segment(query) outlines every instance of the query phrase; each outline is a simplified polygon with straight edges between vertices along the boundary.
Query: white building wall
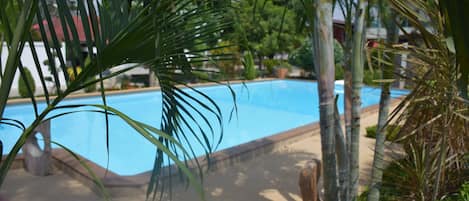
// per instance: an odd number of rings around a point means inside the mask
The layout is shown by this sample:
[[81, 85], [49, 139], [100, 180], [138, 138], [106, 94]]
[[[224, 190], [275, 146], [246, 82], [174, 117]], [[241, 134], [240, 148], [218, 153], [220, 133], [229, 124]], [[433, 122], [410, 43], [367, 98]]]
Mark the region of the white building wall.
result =
[[[23, 65], [28, 68], [32, 75], [34, 79], [36, 88], [35, 93], [36, 95], [40, 95], [44, 94], [44, 92], [35, 64], [29, 44], [27, 43], [24, 47], [23, 51], [21, 55], [21, 61]], [[34, 45], [36, 49], [38, 58], [44, 77], [53, 77], [49, 70], [49, 67], [43, 64], [48, 58], [46, 53], [45, 48], [42, 42], [35, 42]], [[18, 69], [13, 80], [13, 85], [10, 92], [10, 97], [15, 97], [19, 96], [18, 89], [18, 82], [20, 73]], [[2, 70], [6, 69], [5, 68], [6, 62], [8, 55], [8, 49], [6, 44], [4, 42], [2, 53], [1, 52]], [[61, 84], [61, 89], [64, 90], [66, 85], [63, 73], [60, 69], [59, 75], [59, 79]], [[54, 84], [50, 82], [45, 82], [50, 94], [51, 93], [56, 93], [50, 90], [56, 90], [53, 88]], [[63, 56], [65, 56], [65, 46], [63, 43], [61, 50]], [[55, 63], [59, 64], [58, 58]]]

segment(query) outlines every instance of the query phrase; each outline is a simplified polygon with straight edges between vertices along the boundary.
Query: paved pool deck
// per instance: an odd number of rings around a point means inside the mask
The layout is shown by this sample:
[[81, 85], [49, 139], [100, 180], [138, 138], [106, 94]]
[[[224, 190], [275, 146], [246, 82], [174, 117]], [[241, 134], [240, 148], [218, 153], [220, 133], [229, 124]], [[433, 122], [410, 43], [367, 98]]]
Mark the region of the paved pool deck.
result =
[[[207, 200], [212, 201], [240, 201], [244, 200], [255, 201], [280, 201], [301, 200], [298, 184], [299, 171], [308, 160], [321, 157], [320, 133], [316, 131], [309, 136], [299, 141], [284, 146], [269, 154], [261, 155], [252, 160], [241, 162], [237, 164], [219, 169], [205, 174], [204, 181]], [[45, 177], [38, 177], [32, 176], [20, 169], [10, 171], [3, 186], [0, 191], [0, 201], [5, 198], [11, 201], [24, 201], [28, 200], [45, 201], [51, 200], [62, 201], [95, 201], [103, 199], [81, 183], [62, 172], [56, 170], [53, 175]], [[366, 127], [376, 124], [377, 120], [377, 112], [362, 117], [361, 121], [362, 127], [360, 142], [360, 186], [367, 185], [371, 172], [371, 166], [373, 158], [374, 140], [364, 137]], [[197, 200], [198, 195], [190, 188], [180, 184], [173, 187], [173, 201]], [[145, 201], [145, 193], [139, 192], [129, 192], [111, 199], [118, 201]], [[390, 146], [387, 151], [391, 150]]]

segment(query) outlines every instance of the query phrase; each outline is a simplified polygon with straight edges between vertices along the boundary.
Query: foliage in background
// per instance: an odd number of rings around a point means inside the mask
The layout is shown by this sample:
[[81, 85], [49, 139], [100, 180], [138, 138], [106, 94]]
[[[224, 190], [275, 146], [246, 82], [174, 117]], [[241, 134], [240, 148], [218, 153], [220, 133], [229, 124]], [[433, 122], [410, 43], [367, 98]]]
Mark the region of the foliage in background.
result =
[[[298, 48], [292, 51], [289, 55], [288, 62], [293, 65], [301, 68], [307, 71], [314, 72], [314, 61], [311, 44], [311, 39], [305, 39], [301, 47]], [[336, 40], [334, 40], [334, 61], [336, 65], [338, 64], [341, 66], [343, 66], [344, 53], [342, 45]]]
[[301, 68], [307, 71], [313, 72], [315, 71], [314, 66], [314, 59], [312, 55], [313, 54], [312, 52], [311, 39], [307, 38], [309, 39], [304, 40], [302, 46], [294, 50], [289, 54], [289, 58], [288, 59], [289, 63], [293, 65]]
[[365, 70], [364, 73], [363, 82], [365, 85], [372, 86], [378, 86], [381, 84], [375, 80], [381, 80], [381, 71], [379, 70], [369, 71], [371, 70]]
[[[35, 81], [31, 73], [28, 69], [29, 68], [24, 68], [24, 74], [21, 74], [18, 80], [18, 90], [19, 94], [22, 98], [26, 98], [30, 96], [30, 92], [35, 93], [36, 86], [35, 85]], [[25, 79], [26, 79], [28, 84], [26, 84]], [[27, 88], [29, 87], [30, 89]]]
[[344, 70], [343, 66], [337, 63], [336, 62], [335, 69], [335, 80], [343, 80], [344, 78]]
[[200, 82], [206, 82], [206, 81], [211, 79], [209, 74], [208, 72], [198, 71], [194, 71], [193, 74], [196, 78], [197, 80], [195, 81]]
[[[92, 84], [88, 85], [88, 86], [84, 88], [84, 90], [86, 93], [95, 92], [97, 89], [96, 84]], [[96, 77], [91, 77], [87, 79], [87, 82], [96, 82], [97, 78], [96, 80]]]
[[227, 35], [239, 44], [241, 44], [241, 51], [248, 50], [252, 51], [253, 56], [258, 57], [262, 57], [266, 56], [273, 59], [274, 54], [287, 53], [300, 46], [304, 36], [300, 33], [296, 32], [297, 29], [295, 19], [295, 14], [286, 4], [279, 1], [261, 0], [242, 0], [237, 2], [233, 5], [236, 9], [236, 13], [237, 21], [232, 32]]
[[334, 61], [336, 65], [339, 64], [343, 65], [344, 63], [344, 52], [343, 47], [341, 43], [335, 39], [334, 40]]
[[[366, 49], [366, 57], [367, 57], [365, 61], [365, 69], [369, 71], [380, 70], [384, 64], [383, 60], [384, 60], [383, 44], [379, 44], [379, 47], [371, 47]], [[388, 58], [387, 60], [392, 60]], [[387, 44], [390, 45], [392, 44]]]
[[[67, 67], [67, 69], [66, 70], [70, 80], [71, 81], [75, 80], [76, 77], [82, 72], [82, 68], [79, 66], [75, 67]], [[75, 74], [76, 72], [76, 76]]]
[[275, 59], [266, 59], [262, 61], [264, 66], [265, 66], [268, 75], [274, 75], [275, 71], [275, 67], [279, 65], [279, 61]]
[[[221, 57], [215, 63], [214, 67], [218, 68], [220, 70], [220, 74], [223, 78], [223, 80], [230, 79], [234, 79], [238, 77], [237, 67], [242, 64], [240, 56], [240, 51], [239, 46], [229, 41], [220, 41], [218, 44], [219, 48], [211, 50], [210, 53], [215, 57]], [[222, 58], [228, 56], [226, 55], [230, 55], [234, 56], [228, 59], [224, 59]]]
[[[84, 91], [88, 93], [88, 92], [92, 92], [96, 91], [96, 82], [95, 84], [91, 84], [84, 88]], [[84, 62], [84, 68], [88, 68], [91, 62], [91, 61], [90, 57], [87, 57]], [[92, 76], [87, 79], [87, 82], [94, 82], [96, 80], [96, 76]]]
[[242, 61], [244, 68], [244, 75], [247, 80], [252, 80], [256, 78], [257, 77], [256, 73], [257, 73], [256, 71], [253, 57], [250, 51], [247, 51], [244, 55], [243, 61]]
[[[397, 140], [398, 135], [397, 135], [400, 129], [400, 126], [396, 125], [388, 125], [386, 128], [385, 137], [386, 135], [386, 141], [393, 141]], [[366, 137], [372, 138], [376, 138], [377, 125], [375, 125], [366, 128]]]
[[[288, 62], [292, 65], [302, 68], [306, 71], [315, 73], [314, 66], [314, 59], [312, 55], [311, 39], [306, 39], [301, 47], [296, 49], [289, 54]], [[344, 61], [344, 53], [342, 45], [336, 40], [334, 40], [334, 51], [335, 73], [335, 79], [340, 80], [344, 79], [344, 71], [343, 67]]]
[[467, 181], [461, 185], [460, 189], [458, 189], [459, 191], [454, 193], [447, 196], [443, 199], [440, 201], [469, 201], [469, 181]]
[[285, 68], [289, 70], [287, 71], [291, 71], [293, 67], [288, 61], [282, 60], [277, 60], [276, 64], [277, 62], [277, 65], [273, 67], [278, 68]]
[[[383, 171], [383, 176], [382, 183], [380, 187], [380, 201], [396, 201], [407, 200], [401, 193], [398, 187], [405, 184], [401, 183], [403, 178], [405, 179], [409, 177], [407, 174], [401, 170], [401, 167], [397, 164], [404, 160], [400, 159], [395, 159], [399, 162], [391, 162]], [[367, 188], [364, 192], [359, 195], [358, 201], [366, 201], [369, 194], [369, 189]]]

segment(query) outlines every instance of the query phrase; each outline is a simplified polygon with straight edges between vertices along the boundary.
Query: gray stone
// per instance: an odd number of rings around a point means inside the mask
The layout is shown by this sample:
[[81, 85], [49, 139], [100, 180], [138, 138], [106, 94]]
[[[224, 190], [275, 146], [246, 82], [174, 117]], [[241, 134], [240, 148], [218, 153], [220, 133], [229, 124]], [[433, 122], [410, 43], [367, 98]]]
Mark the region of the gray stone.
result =
[[[30, 173], [36, 176], [45, 176], [50, 174], [51, 170], [51, 153], [50, 130], [50, 121], [46, 121], [39, 125], [33, 132], [33, 134], [28, 137], [22, 149], [24, 156], [25, 169]], [[38, 140], [36, 135], [41, 135], [43, 140]], [[42, 148], [42, 150], [38, 143], [43, 143], [44, 145]]]

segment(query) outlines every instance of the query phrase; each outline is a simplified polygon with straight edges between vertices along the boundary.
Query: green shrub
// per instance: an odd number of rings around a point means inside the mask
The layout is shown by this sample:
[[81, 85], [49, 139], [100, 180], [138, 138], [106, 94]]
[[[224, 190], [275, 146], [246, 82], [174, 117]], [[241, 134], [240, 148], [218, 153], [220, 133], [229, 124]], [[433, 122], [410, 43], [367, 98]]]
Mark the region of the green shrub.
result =
[[277, 62], [279, 63], [274, 67], [279, 68], [287, 68], [289, 72], [290, 71], [291, 71], [293, 67], [290, 63], [287, 62], [289, 61], [278, 60]]
[[288, 62], [293, 65], [301, 68], [307, 71], [314, 72], [314, 62], [312, 54], [312, 49], [311, 44], [309, 39], [306, 39], [303, 45], [297, 49], [293, 50], [289, 55]]
[[382, 61], [385, 60], [383, 48], [384, 47], [380, 45], [377, 47], [371, 48], [367, 48], [366, 52], [365, 50], [366, 57], [364, 61], [364, 67], [367, 69], [371, 68], [370, 67], [375, 71], [379, 71], [381, 68], [381, 66], [387, 66], [385, 65], [387, 64]]
[[383, 181], [382, 186], [380, 190], [380, 200], [385, 201], [397, 201], [402, 200], [402, 195], [401, 188], [406, 188], [398, 185], [401, 184], [402, 180], [407, 180], [409, 177], [408, 173], [402, 170], [401, 166], [399, 164], [402, 160], [401, 161], [393, 162], [388, 165], [383, 172]]
[[192, 73], [196, 78], [198, 82], [205, 82], [210, 79], [210, 77], [208, 73], [203, 71], [192, 71]]
[[[396, 164], [392, 163], [385, 170], [385, 175], [383, 175], [383, 183], [380, 190], [380, 201], [398, 201], [402, 200], [402, 198], [398, 196], [400, 195], [398, 189], [393, 186], [388, 182], [390, 181], [389, 176], [386, 172], [396, 172], [398, 167]], [[367, 201], [368, 193], [369, 195], [369, 188], [365, 187], [366, 189], [357, 197], [357, 201]]]
[[266, 59], [262, 61], [263, 65], [265, 66], [267, 70], [269, 75], [273, 75], [275, 72], [275, 65], [276, 67], [279, 63], [278, 60], [272, 59]]
[[[407, 153], [405, 157], [400, 159], [395, 160], [392, 162], [384, 169], [383, 174], [382, 183], [380, 191], [380, 201], [419, 200], [422, 196], [426, 197], [426, 194], [422, 195], [418, 194], [423, 192], [428, 194], [432, 190], [427, 188], [427, 186], [433, 184], [433, 176], [426, 171], [435, 171], [434, 167], [427, 167], [427, 163], [431, 164], [437, 161], [436, 157], [427, 155], [421, 153], [427, 153], [431, 151], [425, 149], [423, 145], [421, 148], [414, 149], [411, 151], [406, 151]], [[469, 181], [466, 180], [460, 187], [458, 192], [447, 194], [447, 196], [439, 197], [440, 201], [469, 201]], [[368, 193], [366, 189], [359, 197], [358, 201], [365, 200]], [[444, 189], [447, 187], [442, 187], [443, 192], [451, 189]], [[420, 177], [420, 175], [429, 175], [429, 177]], [[427, 157], [431, 157], [430, 161], [426, 161]], [[430, 191], [421, 191], [422, 188]], [[428, 168], [432, 168], [432, 170], [426, 169]], [[447, 172], [449, 177], [450, 172]], [[425, 158], [419, 158], [423, 156]]]
[[[307, 38], [303, 43], [303, 45], [289, 54], [288, 62], [292, 65], [299, 67], [307, 71], [314, 72], [314, 59], [312, 56], [312, 50], [311, 41]], [[334, 40], [334, 62], [337, 64], [343, 64], [344, 53], [342, 45], [336, 40]]]
[[462, 184], [458, 192], [450, 194], [451, 195], [444, 196], [444, 198], [439, 201], [469, 201], [469, 181], [466, 181], [466, 182]]
[[469, 181], [466, 181], [461, 187], [459, 193], [459, 200], [464, 201], [469, 201]]
[[[403, 200], [401, 191], [400, 186], [395, 184], [400, 184], [400, 180], [408, 178], [407, 174], [405, 173], [399, 165], [400, 161], [396, 161], [391, 163], [384, 169], [383, 173], [382, 184], [380, 190], [380, 201], [398, 201]], [[369, 191], [368, 187], [365, 191], [358, 196], [358, 201], [366, 201]]]
[[338, 42], [335, 38], [333, 43], [334, 47], [334, 62], [337, 64], [342, 64], [344, 59], [344, 51], [342, 46], [339, 41]]
[[[29, 93], [27, 88], [26, 83], [22, 74], [20, 74], [20, 77], [18, 81], [18, 85], [19, 95], [24, 98], [29, 97]], [[34, 80], [29, 70], [25, 67], [24, 70], [27, 81], [30, 86], [32, 92], [34, 95], [36, 89]]]
[[244, 56], [242, 63], [243, 63], [244, 69], [244, 75], [247, 80], [252, 80], [256, 78], [257, 77], [256, 72], [256, 70], [254, 66], [254, 60], [252, 55], [251, 52], [247, 52]]
[[[85, 87], [84, 91], [88, 93], [91, 92], [93, 92], [97, 90], [96, 83], [94, 84], [92, 84], [86, 87]], [[88, 56], [85, 60], [84, 65], [85, 68], [88, 68], [91, 62], [90, 56], [89, 58]], [[88, 77], [87, 82], [95, 81], [97, 77], [93, 76], [89, 78]], [[77, 72], [79, 68], [81, 73], [81, 68], [79, 65], [77, 68]], [[79, 74], [78, 71], [77, 73]]]
[[[397, 139], [400, 128], [400, 126], [396, 125], [388, 125], [386, 129], [386, 140], [389, 141], [394, 141]], [[366, 128], [366, 137], [372, 138], [376, 138], [377, 125], [375, 125]]]
[[342, 66], [340, 64], [336, 64], [335, 67], [335, 80], [343, 80], [344, 78], [344, 70]]
[[230, 56], [219, 56], [215, 61], [216, 63], [215, 67], [219, 69], [221, 74], [224, 74], [221, 76], [228, 80], [235, 79], [238, 75], [235, 67], [240, 64], [241, 64], [241, 56], [239, 53], [240, 51], [238, 46], [234, 43], [230, 41], [219, 41], [217, 45], [219, 47], [210, 51], [210, 54], [215, 55], [232, 55]]
[[381, 79], [381, 72], [377, 70], [376, 70], [372, 72], [368, 70], [366, 70], [364, 71], [363, 80], [363, 84], [371, 86], [377, 86], [380, 84], [377, 82], [372, 81], [375, 80]]
[[[84, 91], [87, 93], [96, 91], [96, 83], [95, 83], [93, 84], [92, 84], [84, 88]], [[96, 79], [95, 77], [92, 77], [88, 79], [88, 82], [93, 81], [97, 80]]]

